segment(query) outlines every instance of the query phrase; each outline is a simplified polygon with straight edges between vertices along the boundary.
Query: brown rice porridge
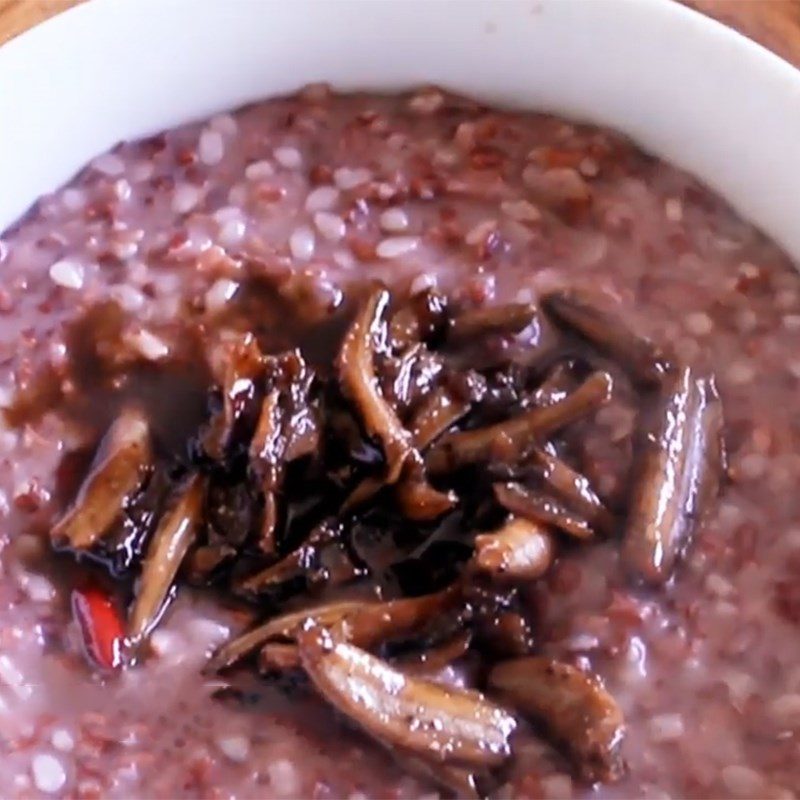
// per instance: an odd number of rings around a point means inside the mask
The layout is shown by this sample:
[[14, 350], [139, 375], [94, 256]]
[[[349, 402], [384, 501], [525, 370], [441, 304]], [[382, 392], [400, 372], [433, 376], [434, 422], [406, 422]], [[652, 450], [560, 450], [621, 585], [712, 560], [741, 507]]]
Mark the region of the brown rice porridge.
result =
[[[344, 310], [366, 281], [378, 280], [402, 294], [433, 286], [462, 304], [535, 303], [548, 290], [578, 286], [610, 296], [636, 328], [695, 364], [713, 367], [725, 406], [730, 479], [669, 584], [658, 592], [635, 587], [622, 572], [614, 542], [569, 550], [529, 594], [540, 651], [597, 670], [625, 713], [627, 774], [619, 783], [588, 785], [575, 777], [561, 756], [533, 735], [523, 739], [512, 774], [497, 795], [520, 797], [796, 797], [800, 787], [800, 504], [795, 488], [800, 476], [800, 279], [786, 256], [697, 181], [645, 154], [615, 133], [540, 115], [496, 111], [431, 89], [404, 96], [338, 95], [314, 86], [293, 97], [271, 100], [137, 142], [125, 142], [92, 161], [69, 185], [45, 197], [1, 238], [0, 389], [8, 420], [0, 433], [2, 534], [0, 682], [0, 794], [4, 797], [435, 797], [437, 790], [400, 770], [382, 751], [307, 694], [246, 677], [229, 691], [200, 672], [206, 655], [245, 623], [241, 611], [222, 608], [210, 595], [182, 588], [152, 639], [152, 655], [112, 677], [89, 669], [68, 601], [76, 579], [72, 559], [50, 552], [49, 529], [67, 501], [59, 479], [66, 457], [102, 432], [117, 408], [113, 393], [95, 392], [85, 406], [68, 370], [79, 343], [75, 323], [107, 300], [121, 308], [124, 340], [136, 358], [149, 363], [138, 390], [159, 419], [167, 447], [202, 416], [201, 376], [192, 367], [160, 383], [156, 367], [186, 346], [185, 327], [209, 329], [246, 293], [253, 268], [280, 282], [292, 303], [321, 316]], [[628, 465], [633, 421], [629, 406], [612, 401], [596, 414], [580, 465], [604, 497], [615, 497]], [[291, 321], [275, 337], [291, 340]]]

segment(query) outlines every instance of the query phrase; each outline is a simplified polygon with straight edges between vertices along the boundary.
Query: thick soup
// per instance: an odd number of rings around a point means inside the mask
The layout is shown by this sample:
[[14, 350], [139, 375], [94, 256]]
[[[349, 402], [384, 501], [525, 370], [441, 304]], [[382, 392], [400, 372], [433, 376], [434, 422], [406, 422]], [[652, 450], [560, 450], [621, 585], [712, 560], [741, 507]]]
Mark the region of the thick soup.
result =
[[0, 437], [0, 797], [327, 798], [470, 796], [565, 798], [793, 798], [800, 785], [800, 278], [786, 256], [698, 182], [608, 131], [540, 115], [497, 111], [432, 88], [401, 96], [339, 95], [316, 86], [112, 149], [35, 207], [0, 238], [0, 399], [5, 412]]

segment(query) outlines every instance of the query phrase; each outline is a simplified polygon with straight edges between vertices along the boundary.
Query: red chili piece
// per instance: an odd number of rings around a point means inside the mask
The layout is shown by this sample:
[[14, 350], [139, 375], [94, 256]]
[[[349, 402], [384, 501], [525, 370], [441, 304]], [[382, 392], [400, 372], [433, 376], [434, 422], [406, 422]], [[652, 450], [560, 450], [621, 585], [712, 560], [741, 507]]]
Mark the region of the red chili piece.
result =
[[71, 600], [73, 615], [79, 626], [86, 654], [90, 661], [105, 670], [115, 670], [122, 666], [122, 646], [124, 638], [124, 627], [119, 611], [110, 596], [103, 590], [97, 587], [91, 586], [73, 590]]

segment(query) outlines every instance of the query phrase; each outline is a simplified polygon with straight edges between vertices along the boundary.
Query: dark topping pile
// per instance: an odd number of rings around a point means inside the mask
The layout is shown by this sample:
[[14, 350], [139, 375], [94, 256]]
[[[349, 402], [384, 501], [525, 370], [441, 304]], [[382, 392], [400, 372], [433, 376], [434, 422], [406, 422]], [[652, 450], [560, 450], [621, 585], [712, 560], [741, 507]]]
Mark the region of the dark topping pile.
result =
[[[572, 664], [551, 661], [538, 652], [536, 613], [525, 592], [551, 570], [563, 550], [616, 539], [632, 579], [656, 586], [668, 580], [701, 515], [716, 495], [724, 468], [721, 407], [712, 378], [682, 367], [583, 294], [562, 291], [544, 299], [544, 315], [527, 303], [459, 310], [431, 290], [394, 305], [387, 289], [375, 288], [357, 309], [341, 339], [335, 363], [310, 362], [302, 348], [268, 354], [262, 336], [232, 326], [206, 339], [201, 373], [210, 375], [207, 416], [176, 453], [155, 447], [149, 417], [140, 406], [126, 404], [108, 428], [71, 505], [52, 528], [53, 547], [107, 566], [121, 595], [133, 595], [122, 626], [109, 599], [93, 589], [75, 595], [75, 610], [94, 663], [109, 669], [147, 657], [147, 643], [178, 586], [205, 587], [223, 602], [249, 609], [254, 624], [215, 653], [206, 667], [212, 674], [251, 663], [265, 676], [301, 673], [327, 702], [395, 755], [403, 765], [462, 795], [489, 792], [514, 757], [513, 733], [524, 718], [563, 751], [586, 781], [613, 781], [622, 775], [623, 715], [599, 678]], [[618, 381], [639, 407], [641, 440], [625, 497], [605, 498], [576, 467], [575, 448], [594, 413], [618, 391], [611, 372], [629, 376]], [[434, 677], [444, 666], [465, 664], [474, 690], [445, 685]], [[553, 343], [541, 344], [537, 331], [551, 328]]]

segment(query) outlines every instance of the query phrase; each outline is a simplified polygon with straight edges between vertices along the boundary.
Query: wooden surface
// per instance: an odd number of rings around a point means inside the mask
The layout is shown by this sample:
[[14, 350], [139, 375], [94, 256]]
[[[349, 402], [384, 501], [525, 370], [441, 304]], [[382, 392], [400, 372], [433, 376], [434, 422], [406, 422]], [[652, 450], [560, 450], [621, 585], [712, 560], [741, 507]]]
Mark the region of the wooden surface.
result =
[[800, 0], [687, 0], [687, 4], [728, 24], [777, 53], [800, 68]]
[[[800, 67], [800, 0], [685, 0], [686, 3], [731, 25]], [[12, 37], [52, 15], [68, 8], [82, 0], [0, 0], [0, 43]], [[245, 2], [245, 0], [216, 0], [220, 2]], [[193, 0], [185, 0], [189, 5]]]
[[0, 43], [5, 41], [33, 26], [39, 22], [59, 12], [77, 4], [77, 0], [0, 0]]

